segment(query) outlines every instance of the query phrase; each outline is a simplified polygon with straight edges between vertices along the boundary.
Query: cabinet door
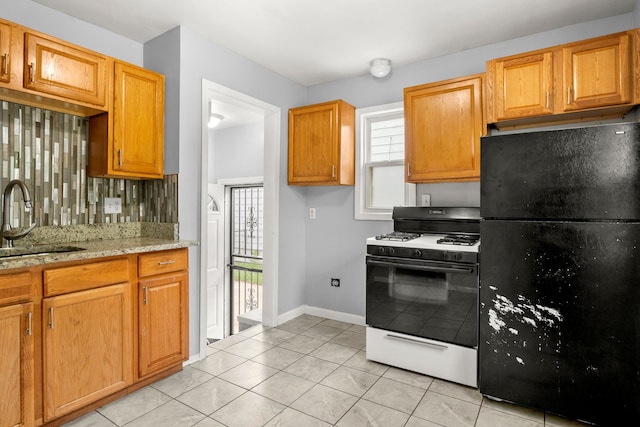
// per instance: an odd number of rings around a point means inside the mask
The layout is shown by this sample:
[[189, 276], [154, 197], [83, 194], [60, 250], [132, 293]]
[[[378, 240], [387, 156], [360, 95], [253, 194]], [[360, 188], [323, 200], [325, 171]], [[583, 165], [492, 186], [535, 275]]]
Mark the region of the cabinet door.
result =
[[142, 377], [182, 362], [188, 358], [188, 273], [175, 274], [177, 275], [163, 276], [139, 282], [138, 304], [139, 318], [139, 335], [138, 339], [139, 353], [139, 376]]
[[405, 165], [407, 183], [478, 180], [480, 172], [480, 138], [485, 128], [482, 110], [482, 77], [478, 76], [453, 80], [405, 89]]
[[32, 426], [34, 422], [34, 349], [31, 320], [33, 312], [32, 304], [23, 304], [0, 308], [0, 347], [1, 351], [0, 364], [0, 426]]
[[33, 90], [103, 107], [106, 105], [107, 72], [107, 58], [96, 53], [26, 32], [25, 41], [24, 87]]
[[112, 159], [113, 169], [116, 174], [127, 175], [150, 178], [162, 178], [163, 174], [164, 132], [164, 76], [129, 64], [115, 62], [115, 69], [113, 117], [113, 148]]
[[129, 284], [119, 284], [45, 299], [43, 303], [44, 384], [44, 415], [45, 421], [70, 412], [124, 388], [131, 383], [131, 313], [128, 294]]
[[337, 100], [324, 103], [294, 108], [289, 111], [288, 181], [289, 185], [354, 185], [355, 138], [354, 128], [355, 118], [355, 107], [341, 100]]
[[512, 57], [504, 59], [493, 61], [495, 79], [493, 97], [494, 107], [497, 120], [501, 120], [550, 114], [553, 112], [552, 98], [553, 68], [553, 55], [551, 51], [546, 51]]
[[0, 82], [5, 83], [10, 83], [10, 57], [11, 35], [11, 28], [8, 24], [0, 22]]
[[572, 44], [562, 49], [563, 63], [563, 90], [560, 95], [565, 98], [562, 104], [564, 111], [568, 111], [627, 103], [631, 102], [631, 78], [630, 45], [628, 34], [617, 34], [617, 35], [599, 38], [588, 42]]

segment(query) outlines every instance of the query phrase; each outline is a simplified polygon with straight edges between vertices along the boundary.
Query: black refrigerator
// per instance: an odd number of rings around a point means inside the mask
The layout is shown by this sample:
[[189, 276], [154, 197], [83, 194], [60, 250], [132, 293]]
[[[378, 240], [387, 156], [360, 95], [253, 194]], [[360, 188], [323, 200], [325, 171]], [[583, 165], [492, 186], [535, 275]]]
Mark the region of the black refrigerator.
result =
[[640, 123], [617, 124], [483, 137], [481, 141], [481, 224], [479, 356], [479, 387], [482, 394], [562, 416], [601, 425], [626, 425], [631, 420], [640, 421]]

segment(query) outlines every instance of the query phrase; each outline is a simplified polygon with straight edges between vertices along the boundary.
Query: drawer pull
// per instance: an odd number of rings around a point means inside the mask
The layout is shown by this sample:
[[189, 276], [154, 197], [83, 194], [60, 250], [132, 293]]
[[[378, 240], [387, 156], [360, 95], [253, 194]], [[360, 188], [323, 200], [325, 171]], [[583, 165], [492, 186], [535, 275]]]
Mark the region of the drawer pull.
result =
[[50, 329], [53, 329], [54, 327], [54, 307], [50, 307], [49, 310], [49, 323], [48, 325]]
[[408, 342], [417, 344], [421, 344], [426, 346], [435, 348], [441, 350], [445, 350], [449, 347], [448, 346], [419, 340], [388, 334], [386, 336], [387, 338], [405, 342]]
[[6, 52], [2, 57], [2, 65], [1, 74], [3, 75], [7, 75], [8, 73], [8, 55]]
[[143, 304], [146, 305], [148, 304], [148, 287], [143, 287]]
[[32, 312], [28, 312], [26, 315], [27, 320], [27, 324], [26, 335], [28, 336], [32, 335]]
[[171, 259], [171, 260], [164, 261], [160, 261], [159, 260], [158, 265], [168, 265], [172, 264], [176, 262], [175, 260]]

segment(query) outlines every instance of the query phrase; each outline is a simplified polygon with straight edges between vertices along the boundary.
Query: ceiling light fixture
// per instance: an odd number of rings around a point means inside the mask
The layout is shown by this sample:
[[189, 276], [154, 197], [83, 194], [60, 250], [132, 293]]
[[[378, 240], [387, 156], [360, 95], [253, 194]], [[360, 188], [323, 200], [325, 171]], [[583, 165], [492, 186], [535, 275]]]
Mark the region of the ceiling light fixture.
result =
[[224, 118], [224, 116], [215, 113], [211, 113], [209, 119], [207, 126], [211, 129], [217, 127]]
[[210, 115], [209, 120], [207, 124], [208, 128], [212, 129], [219, 125], [220, 123], [224, 118], [225, 117], [221, 115], [214, 112], [215, 110], [214, 102], [210, 100], [209, 104], [210, 108], [209, 107]]
[[370, 73], [376, 78], [382, 78], [386, 76], [390, 73], [391, 69], [391, 60], [383, 58], [379, 58], [371, 61], [370, 66]]

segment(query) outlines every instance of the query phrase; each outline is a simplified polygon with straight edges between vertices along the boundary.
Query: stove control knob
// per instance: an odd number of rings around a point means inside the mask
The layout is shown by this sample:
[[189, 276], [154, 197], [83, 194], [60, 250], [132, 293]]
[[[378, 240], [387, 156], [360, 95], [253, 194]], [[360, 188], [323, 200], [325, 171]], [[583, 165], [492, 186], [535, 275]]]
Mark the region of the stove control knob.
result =
[[413, 252], [413, 256], [417, 258], [421, 258], [422, 256], [422, 251], [418, 249], [415, 249]]
[[379, 247], [378, 249], [378, 253], [382, 255], [384, 255], [386, 252], [386, 248], [384, 247]]
[[391, 247], [389, 248], [388, 249], [388, 255], [394, 255], [395, 253], [395, 249]]

